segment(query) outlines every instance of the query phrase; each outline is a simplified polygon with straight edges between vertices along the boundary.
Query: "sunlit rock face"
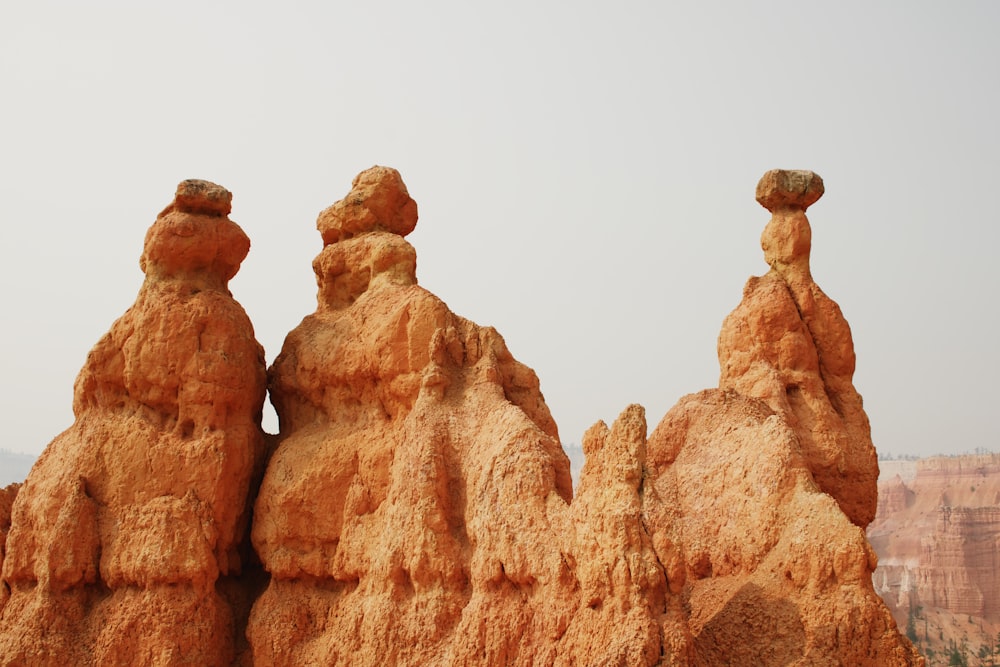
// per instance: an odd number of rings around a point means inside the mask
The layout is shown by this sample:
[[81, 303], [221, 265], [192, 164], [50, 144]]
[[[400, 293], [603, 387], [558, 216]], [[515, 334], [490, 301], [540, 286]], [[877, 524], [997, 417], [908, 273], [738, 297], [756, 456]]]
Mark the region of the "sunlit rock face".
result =
[[[627, 462], [634, 472], [613, 492], [631, 498], [630, 531], [624, 534], [604, 515], [622, 510], [603, 501], [608, 491], [596, 484], [576, 505], [591, 521], [574, 518], [569, 465], [534, 373], [513, 358], [499, 334], [453, 314], [442, 301], [416, 284], [414, 248], [402, 237], [415, 226], [417, 210], [397, 172], [378, 166], [359, 175], [349, 195], [322, 213], [317, 223], [326, 244], [314, 263], [319, 288], [317, 310], [291, 332], [269, 373], [269, 385], [281, 426], [281, 441], [269, 465], [257, 501], [252, 539], [272, 582], [254, 606], [248, 632], [255, 659], [265, 664], [552, 664], [563, 654], [601, 665], [605, 658], [652, 661], [659, 655], [658, 620], [662, 612], [663, 578], [647, 545], [643, 550], [639, 517], [637, 458]], [[612, 571], [631, 549], [645, 559], [643, 572]], [[595, 451], [620, 438], [605, 432], [590, 436]], [[629, 438], [644, 437], [644, 420], [641, 427], [628, 427]]]
[[856, 363], [851, 330], [838, 305], [823, 293], [811, 276], [809, 261], [812, 233], [805, 211], [825, 192], [821, 178], [812, 172], [773, 170], [764, 175], [757, 187], [757, 200], [773, 214], [760, 239], [770, 271], [747, 282], [742, 303], [725, 319], [718, 343], [721, 370], [720, 389], [733, 389], [745, 396], [763, 400], [793, 428], [807, 466], [820, 489], [834, 498], [850, 520], [864, 529], [876, 515], [878, 466], [866, 413], [852, 381]]
[[203, 181], [185, 181], [149, 230], [140, 264], [146, 276], [135, 303], [93, 348], [75, 383], [74, 401], [75, 423], [47, 447], [18, 493], [13, 506], [0, 587], [7, 599], [0, 614], [0, 664], [49, 665], [230, 664], [242, 642], [229, 600], [219, 593], [224, 581], [239, 577], [245, 558], [251, 488], [263, 467], [264, 449], [260, 421], [266, 381], [263, 354], [247, 315], [226, 288], [249, 249], [249, 239], [229, 217], [231, 194], [222, 187]]
[[[359, 174], [348, 195], [318, 216], [323, 249], [313, 263], [318, 289], [316, 310], [291, 332], [267, 374], [249, 321], [225, 288], [248, 250], [248, 241], [229, 219], [229, 192], [206, 182], [186, 182], [149, 232], [141, 262], [147, 277], [135, 305], [94, 348], [76, 384], [74, 426], [54, 440], [12, 502], [0, 591], [0, 664], [277, 665], [910, 665], [922, 663], [871, 586], [875, 558], [863, 531], [876, 509], [868, 482], [878, 475], [865, 418], [851, 381], [855, 355], [845, 320], [809, 277], [807, 208], [823, 193], [820, 178], [810, 172], [768, 172], [758, 189], [758, 199], [774, 213], [761, 241], [772, 272], [751, 280], [719, 337], [720, 387], [683, 397], [649, 434], [644, 408], [629, 405], [610, 426], [598, 421], [582, 438], [583, 464], [575, 498], [567, 458], [533, 370], [516, 361], [498, 332], [463, 319], [416, 282], [416, 250], [404, 239], [417, 224], [417, 207], [396, 170], [376, 166]], [[265, 381], [281, 423], [274, 449], [267, 447], [259, 425]]]

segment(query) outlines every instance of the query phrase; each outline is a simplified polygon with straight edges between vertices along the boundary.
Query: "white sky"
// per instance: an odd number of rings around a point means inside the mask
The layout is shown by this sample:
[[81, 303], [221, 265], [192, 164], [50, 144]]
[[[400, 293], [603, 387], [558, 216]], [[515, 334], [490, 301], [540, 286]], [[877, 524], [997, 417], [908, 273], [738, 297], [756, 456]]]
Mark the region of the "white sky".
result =
[[536, 370], [564, 442], [576, 442], [594, 420], [611, 421], [631, 401], [645, 405], [651, 428], [682, 395], [717, 385], [716, 339], [723, 318], [738, 304], [746, 278], [767, 271], [757, 239], [770, 215], [753, 200], [756, 181], [770, 167], [813, 169], [824, 178], [828, 194], [811, 209], [814, 278], [842, 308], [852, 326], [859, 363], [854, 382], [864, 396], [879, 451], [925, 455], [1000, 447], [1000, 362], [998, 178], [1000, 174], [1000, 5], [996, 2], [494, 2], [284, 2], [56, 2], [4, 2], [0, 11], [0, 313], [2, 448], [36, 454], [71, 421], [72, 383], [90, 348], [132, 303], [143, 277], [137, 266], [144, 233], [184, 178], [207, 178], [234, 191], [233, 215], [254, 245], [231, 289], [249, 313], [271, 362], [287, 332], [315, 307], [315, 284], [309, 263], [322, 247], [314, 222], [319, 211], [347, 194], [354, 174], [376, 163], [398, 168], [420, 208], [420, 223], [409, 239], [418, 251], [418, 280], [462, 316], [498, 328], [516, 357]]

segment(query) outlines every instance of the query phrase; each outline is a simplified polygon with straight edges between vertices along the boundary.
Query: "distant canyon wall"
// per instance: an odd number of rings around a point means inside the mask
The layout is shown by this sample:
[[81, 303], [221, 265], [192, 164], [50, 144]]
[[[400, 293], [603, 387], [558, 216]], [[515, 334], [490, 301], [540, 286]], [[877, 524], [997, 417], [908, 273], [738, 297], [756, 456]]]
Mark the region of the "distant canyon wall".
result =
[[1000, 454], [950, 457], [936, 457], [908, 462], [913, 471], [911, 479], [905, 479], [907, 471], [904, 466], [896, 475], [884, 475], [879, 483], [879, 508], [875, 519], [868, 529], [868, 536], [879, 557], [879, 564], [874, 574], [874, 586], [899, 618], [905, 617], [911, 607], [935, 607], [953, 613], [1000, 622]]

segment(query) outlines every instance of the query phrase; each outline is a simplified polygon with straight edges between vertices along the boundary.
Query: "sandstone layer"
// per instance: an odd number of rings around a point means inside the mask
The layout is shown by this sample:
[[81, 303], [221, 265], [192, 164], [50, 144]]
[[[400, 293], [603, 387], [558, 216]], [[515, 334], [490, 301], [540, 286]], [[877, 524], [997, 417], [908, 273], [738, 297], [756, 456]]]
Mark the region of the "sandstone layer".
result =
[[264, 462], [264, 443], [260, 423], [265, 387], [264, 358], [248, 317], [226, 288], [249, 249], [249, 239], [229, 217], [231, 195], [224, 188], [202, 181], [185, 181], [148, 231], [140, 264], [146, 276], [135, 303], [92, 349], [76, 381], [74, 396], [75, 423], [46, 447], [14, 501], [0, 586], [9, 597], [0, 613], [0, 665], [225, 665], [235, 660], [242, 639], [222, 580], [239, 576], [245, 559], [250, 493]]
[[[250, 322], [225, 288], [248, 250], [247, 239], [229, 219], [229, 193], [205, 182], [186, 182], [150, 231], [141, 263], [147, 276], [135, 305], [94, 349], [76, 384], [74, 425], [51, 443], [14, 500], [0, 588], [0, 664], [273, 665], [913, 665], [923, 663], [871, 586], [876, 560], [863, 531], [875, 513], [877, 465], [861, 400], [853, 386], [854, 352], [848, 323], [811, 279], [808, 260], [811, 231], [804, 211], [822, 195], [822, 181], [812, 172], [768, 172], [758, 187], [758, 200], [774, 213], [761, 240], [771, 272], [748, 282], [743, 301], [725, 321], [719, 340], [720, 387], [682, 398], [648, 437], [644, 408], [629, 405], [610, 427], [599, 421], [583, 436], [584, 463], [575, 499], [569, 464], [534, 372], [516, 360], [497, 331], [463, 319], [416, 282], [416, 251], [404, 238], [417, 224], [417, 207], [396, 170], [376, 166], [358, 175], [348, 196], [321, 213], [317, 224], [324, 246], [313, 264], [318, 286], [317, 307], [289, 335], [265, 378], [281, 427], [272, 455], [259, 428], [265, 373]], [[251, 497], [253, 555], [244, 549]], [[244, 566], [256, 556], [264, 572]]]

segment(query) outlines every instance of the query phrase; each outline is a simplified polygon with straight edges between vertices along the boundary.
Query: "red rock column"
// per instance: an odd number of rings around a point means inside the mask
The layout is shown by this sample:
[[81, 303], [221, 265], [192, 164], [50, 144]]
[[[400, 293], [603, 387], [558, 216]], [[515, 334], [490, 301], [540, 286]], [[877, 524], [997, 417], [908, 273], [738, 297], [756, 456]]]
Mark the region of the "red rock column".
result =
[[324, 246], [313, 264], [319, 289], [317, 309], [289, 334], [269, 373], [271, 396], [281, 423], [281, 441], [269, 463], [254, 510], [253, 543], [271, 577], [267, 590], [255, 601], [247, 629], [255, 660], [268, 665], [507, 665], [551, 664], [575, 603], [573, 583], [557, 543], [569, 531], [566, 510], [572, 491], [568, 463], [533, 372], [514, 359], [496, 330], [478, 326], [452, 313], [445, 303], [416, 284], [416, 250], [403, 238], [417, 223], [417, 208], [396, 170], [377, 166], [358, 175], [349, 194], [318, 217]]
[[856, 363], [850, 327], [837, 304], [823, 293], [811, 276], [809, 261], [812, 233], [805, 211], [824, 194], [822, 178], [810, 171], [772, 170], [764, 175], [757, 186], [757, 200], [773, 214], [760, 239], [770, 273], [746, 282], [742, 303], [726, 318], [717, 344], [721, 368], [720, 387], [765, 400], [771, 408], [787, 417], [798, 437], [810, 469], [821, 489], [833, 496], [852, 522], [863, 528], [874, 519], [877, 499], [878, 464], [870, 433], [870, 425], [852, 381]]
[[232, 194], [219, 186], [202, 181], [185, 181], [149, 230], [140, 264], [146, 276], [135, 303], [94, 347], [76, 381], [74, 400], [75, 423], [48, 445], [15, 500], [2, 577], [11, 595], [0, 616], [0, 664], [62, 665], [229, 664], [235, 659], [239, 632], [228, 601], [216, 591], [220, 578], [239, 573], [248, 520], [250, 482], [261, 467], [264, 452], [260, 418], [265, 389], [264, 357], [247, 316], [226, 288], [249, 249], [249, 239], [228, 217]]

